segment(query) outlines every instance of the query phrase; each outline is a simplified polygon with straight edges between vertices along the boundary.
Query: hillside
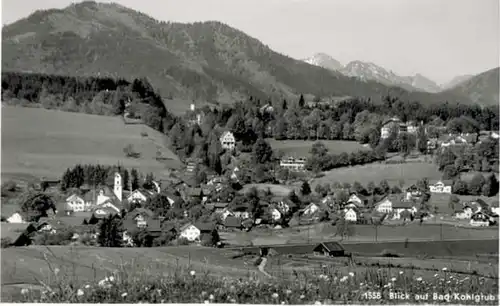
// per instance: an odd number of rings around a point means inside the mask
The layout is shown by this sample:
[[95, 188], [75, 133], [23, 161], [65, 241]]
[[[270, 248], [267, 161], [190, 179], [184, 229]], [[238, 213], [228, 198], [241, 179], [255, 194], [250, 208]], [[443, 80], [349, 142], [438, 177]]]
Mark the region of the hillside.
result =
[[[165, 146], [167, 141], [161, 133], [143, 125], [126, 125], [121, 118], [40, 109], [36, 108], [27, 108], [4, 106], [2, 110], [2, 155], [1, 159], [2, 169], [2, 180], [7, 180], [28, 174], [38, 177], [43, 176], [52, 179], [60, 178], [65, 170], [78, 164], [94, 164], [113, 165], [120, 164], [128, 168], [135, 168], [144, 173], [153, 172], [157, 178], [165, 175], [167, 166], [174, 168], [180, 167], [181, 163], [176, 155]], [[142, 155], [136, 159], [126, 158], [123, 149], [129, 144], [133, 145], [134, 149]], [[157, 152], [161, 152], [162, 156], [169, 159], [163, 161], [156, 160]]]
[[456, 95], [464, 95], [470, 98], [474, 102], [483, 105], [499, 105], [499, 72], [500, 68], [495, 68], [477, 75], [465, 81], [460, 83], [454, 87], [444, 92]]
[[62, 10], [56, 9], [36, 12], [26, 18], [2, 28], [2, 70], [39, 72], [68, 75], [108, 75], [129, 78], [147, 76], [155, 87], [159, 88], [163, 96], [212, 102], [231, 102], [250, 95], [265, 99], [270, 97], [275, 99], [294, 98], [301, 93], [319, 96], [355, 96], [370, 97], [374, 101], [378, 101], [387, 94], [424, 103], [434, 103], [446, 101], [458, 101], [469, 103], [468, 99], [454, 94], [433, 94], [414, 92], [370, 81], [362, 81], [276, 53], [264, 44], [240, 31], [219, 22], [201, 22], [188, 24], [160, 22], [134, 10], [115, 4], [104, 4], [92, 2], [73, 4]]
[[461, 83], [466, 81], [474, 77], [474, 75], [461, 75], [453, 78], [448, 82], [444, 84], [441, 85], [441, 89], [442, 88], [445, 90], [452, 88], [460, 84]]

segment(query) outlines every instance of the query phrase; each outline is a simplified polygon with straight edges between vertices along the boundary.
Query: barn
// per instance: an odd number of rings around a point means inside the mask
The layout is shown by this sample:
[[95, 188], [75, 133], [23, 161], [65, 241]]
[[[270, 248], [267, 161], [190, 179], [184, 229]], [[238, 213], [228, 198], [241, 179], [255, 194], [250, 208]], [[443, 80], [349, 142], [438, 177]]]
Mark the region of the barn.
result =
[[330, 256], [332, 257], [337, 256], [345, 256], [345, 250], [342, 246], [342, 245], [337, 242], [326, 242], [318, 244], [313, 250], [315, 256]]

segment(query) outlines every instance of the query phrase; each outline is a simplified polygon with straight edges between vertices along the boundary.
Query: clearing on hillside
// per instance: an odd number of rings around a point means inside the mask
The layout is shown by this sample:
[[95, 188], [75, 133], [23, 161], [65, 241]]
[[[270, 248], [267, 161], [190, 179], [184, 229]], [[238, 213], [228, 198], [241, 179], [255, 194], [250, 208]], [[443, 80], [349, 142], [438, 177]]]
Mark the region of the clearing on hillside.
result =
[[270, 184], [246, 184], [239, 192], [240, 194], [244, 194], [250, 190], [253, 187], [260, 191], [266, 191], [269, 189], [274, 196], [286, 196], [293, 190], [298, 191], [297, 187], [291, 186], [280, 185]]
[[[4, 106], [2, 110], [2, 179], [19, 176], [19, 174], [30, 174], [38, 177], [43, 176], [52, 179], [59, 178], [67, 168], [82, 163], [113, 165], [119, 164], [130, 168], [134, 167], [143, 172], [152, 172], [157, 175], [161, 175], [169, 167], [175, 168], [181, 165], [176, 155], [166, 148], [167, 137], [156, 131], [144, 125], [125, 125], [121, 117], [112, 117], [55, 111], [35, 108], [27, 108]], [[132, 159], [125, 156], [123, 149], [131, 143], [135, 151], [141, 154], [140, 158]], [[157, 151], [161, 152], [163, 157], [168, 159], [160, 162], [156, 160]]]
[[352, 183], [357, 181], [365, 186], [371, 181], [377, 184], [384, 179], [388, 181], [390, 185], [397, 185], [400, 179], [404, 180], [406, 184], [414, 183], [420, 179], [427, 178], [430, 180], [437, 179], [441, 179], [442, 175], [438, 170], [436, 165], [431, 163], [418, 163], [396, 164], [389, 164], [376, 163], [365, 165], [339, 168], [328, 171], [325, 172], [325, 176], [314, 180], [310, 187], [314, 188], [319, 183], [332, 183], [336, 181], [341, 183], [345, 182]]
[[[294, 140], [281, 140], [279, 141], [271, 138], [267, 140], [274, 150], [278, 150], [282, 152], [287, 156], [302, 157], [306, 157], [310, 155], [310, 151], [312, 146], [316, 141]], [[369, 150], [370, 148], [353, 141], [329, 140], [320, 140], [328, 149], [330, 154], [340, 154], [344, 152], [348, 153], [355, 152], [359, 150]]]

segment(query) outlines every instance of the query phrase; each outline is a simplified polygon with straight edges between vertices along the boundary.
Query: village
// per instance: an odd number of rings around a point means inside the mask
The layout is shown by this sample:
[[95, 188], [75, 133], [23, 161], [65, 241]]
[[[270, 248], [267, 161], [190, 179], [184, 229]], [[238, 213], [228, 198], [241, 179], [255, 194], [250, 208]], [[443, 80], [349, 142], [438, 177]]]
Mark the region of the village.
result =
[[[262, 229], [273, 230], [325, 222], [345, 226], [347, 235], [349, 224], [409, 224], [414, 222], [451, 225], [465, 227], [481, 227], [498, 226], [499, 205], [487, 203], [480, 198], [464, 201], [452, 194], [453, 180], [423, 180], [408, 186], [379, 186], [377, 192], [368, 192], [364, 187], [335, 184], [326, 187], [320, 185], [313, 193], [307, 179], [306, 157], [283, 156], [279, 161], [279, 169], [306, 174], [305, 179], [279, 183], [283, 185], [290, 184], [291, 193], [276, 195], [271, 191], [272, 184], [256, 184], [242, 195], [242, 184], [239, 177], [240, 169], [236, 158], [224, 175], [209, 174], [203, 183], [195, 179], [198, 166], [196, 158], [187, 160], [185, 168], [178, 171], [172, 171], [169, 177], [158, 178], [133, 190], [130, 185], [124, 186], [122, 174], [118, 172], [111, 173], [107, 185], [92, 188], [86, 184], [70, 193], [61, 194], [59, 181], [43, 182], [35, 188], [57, 194], [61, 200], [52, 211], [35, 222], [27, 222], [22, 213], [18, 212], [5, 218], [6, 222], [25, 226], [18, 236], [11, 240], [13, 246], [32, 244], [33, 233], [55, 233], [68, 227], [77, 228], [72, 238], [76, 242], [84, 232], [95, 240], [100, 233], [94, 225], [111, 216], [121, 217], [123, 246], [137, 245], [132, 237], [135, 232], [146, 232], [151, 240], [168, 235], [170, 241], [183, 244], [201, 243], [207, 235], [210, 242], [204, 245], [221, 247], [224, 243], [220, 238], [224, 232], [254, 232]], [[447, 135], [438, 139], [429, 139], [427, 146], [430, 153], [446, 147], [474, 145], [484, 139], [498, 139], [498, 133], [485, 132], [480, 135]], [[183, 210], [181, 216], [172, 220], [149, 209], [152, 199], [161, 195], [166, 200], [164, 210], [184, 207], [183, 203], [193, 203], [198, 209], [194, 217], [192, 208]], [[398, 132], [416, 133], [417, 129], [412, 123], [402, 123], [397, 117], [384, 122], [381, 131], [381, 139], [387, 138], [395, 128]], [[236, 149], [236, 139], [232, 132], [225, 130], [220, 137], [220, 143], [223, 149], [231, 152]], [[446, 214], [433, 209], [434, 198], [451, 203], [454, 212]], [[258, 207], [259, 214], [249, 205], [249, 201], [257, 201], [254, 206]], [[198, 111], [195, 120], [199, 123], [202, 117]], [[193, 104], [191, 112], [196, 112]]]

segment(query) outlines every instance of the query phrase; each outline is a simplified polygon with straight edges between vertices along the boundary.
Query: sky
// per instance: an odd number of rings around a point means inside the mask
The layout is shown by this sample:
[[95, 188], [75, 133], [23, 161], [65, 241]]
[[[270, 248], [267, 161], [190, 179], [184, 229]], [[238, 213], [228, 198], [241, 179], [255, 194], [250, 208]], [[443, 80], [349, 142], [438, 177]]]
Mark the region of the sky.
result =
[[[400, 75], [412, 75], [420, 73], [440, 84], [446, 83], [457, 75], [476, 74], [499, 66], [499, 39], [500, 33], [498, 0], [115, 0], [120, 4], [147, 14], [158, 20], [182, 22], [217, 20], [236, 28], [260, 40], [274, 50], [297, 59], [306, 58], [318, 52], [327, 53], [344, 64], [354, 60], [372, 62]], [[2, 24], [8, 24], [27, 16], [37, 9], [62, 8], [75, 1], [65, 0], [2, 0]]]

